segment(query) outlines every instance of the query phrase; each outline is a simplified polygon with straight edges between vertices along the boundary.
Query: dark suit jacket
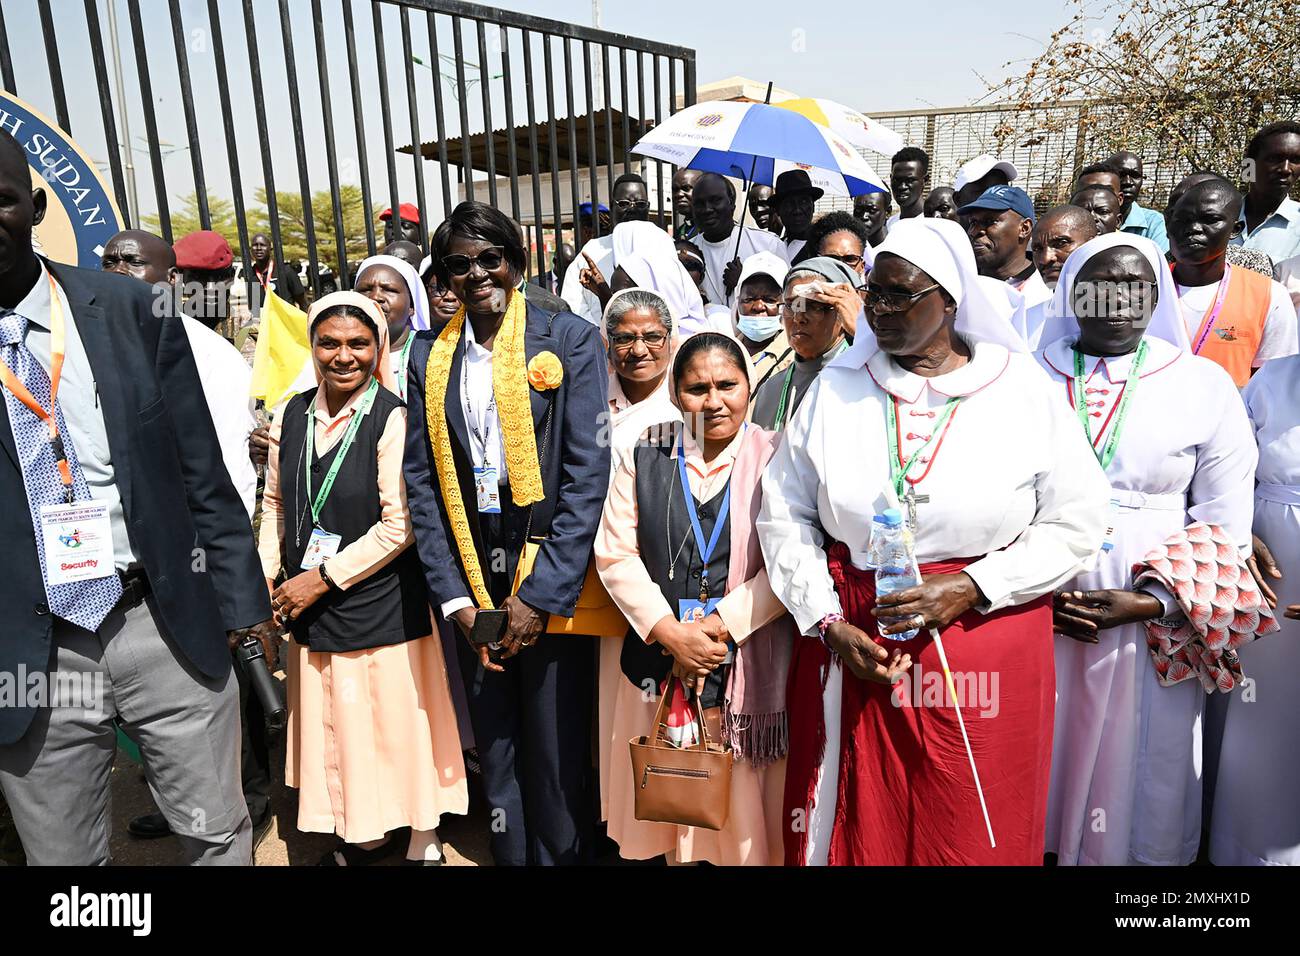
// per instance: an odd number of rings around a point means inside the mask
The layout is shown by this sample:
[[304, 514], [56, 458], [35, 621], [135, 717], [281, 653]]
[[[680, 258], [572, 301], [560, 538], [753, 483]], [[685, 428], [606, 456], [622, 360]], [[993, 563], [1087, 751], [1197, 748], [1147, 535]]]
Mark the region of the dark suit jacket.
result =
[[[96, 381], [115, 474], [131, 542], [149, 579], [166, 634], [201, 673], [218, 679], [232, 666], [225, 632], [270, 618], [269, 601], [247, 514], [228, 476], [181, 319], [156, 317], [152, 288], [138, 280], [46, 262], [47, 266], [63, 288]], [[51, 662], [51, 623], [36, 543], [6, 404], [0, 400], [0, 568], [0, 604], [7, 618], [0, 639], [0, 671], [15, 674], [21, 665], [30, 673], [44, 671]], [[0, 707], [0, 745], [23, 736], [34, 714], [32, 707]]]
[[[556, 354], [564, 368], [561, 386], [545, 392], [530, 388], [532, 416], [540, 454], [547, 408], [554, 404], [550, 441], [541, 467], [545, 499], [534, 506], [530, 535], [545, 537], [532, 573], [517, 595], [533, 608], [572, 617], [585, 576], [608, 485], [610, 456], [607, 417], [608, 362], [596, 327], [569, 312], [550, 313], [529, 302], [525, 338], [527, 360], [546, 350]], [[442, 503], [434, 458], [427, 433], [425, 396], [426, 366], [440, 327], [418, 335], [412, 349], [407, 393], [408, 427], [404, 467], [409, 507], [419, 552], [435, 607], [457, 598], [472, 596]], [[476, 501], [461, 385], [464, 345], [455, 352], [444, 404], [460, 486], [482, 567], [487, 567], [477, 521]], [[519, 555], [510, 555], [508, 573], [512, 575]]]

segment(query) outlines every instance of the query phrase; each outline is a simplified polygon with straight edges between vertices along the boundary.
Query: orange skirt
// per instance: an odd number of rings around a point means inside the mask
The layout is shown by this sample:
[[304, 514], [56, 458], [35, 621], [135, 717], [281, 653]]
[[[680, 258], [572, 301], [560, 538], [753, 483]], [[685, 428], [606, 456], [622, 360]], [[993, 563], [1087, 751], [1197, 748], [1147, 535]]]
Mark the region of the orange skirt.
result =
[[311, 652], [306, 646], [292, 642], [287, 664], [289, 709], [286, 784], [299, 790], [298, 830], [334, 833], [350, 844], [372, 841], [401, 826], [423, 831], [435, 830], [443, 813], [466, 814], [467, 788], [457, 726], [440, 639], [436, 634], [404, 643], [348, 653]]

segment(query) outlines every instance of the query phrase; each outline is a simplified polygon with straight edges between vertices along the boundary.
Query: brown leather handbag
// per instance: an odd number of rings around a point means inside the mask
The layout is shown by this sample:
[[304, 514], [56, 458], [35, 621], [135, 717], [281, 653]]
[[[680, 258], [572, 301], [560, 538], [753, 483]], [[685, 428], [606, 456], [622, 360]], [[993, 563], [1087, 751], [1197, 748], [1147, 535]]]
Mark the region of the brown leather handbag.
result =
[[731, 780], [734, 758], [730, 749], [722, 744], [710, 742], [702, 710], [697, 699], [694, 705], [699, 743], [691, 748], [680, 748], [668, 743], [665, 734], [667, 706], [676, 685], [684, 695], [685, 689], [677, 678], [671, 678], [662, 697], [649, 735], [630, 739], [631, 760], [634, 778], [634, 815], [637, 820], [721, 830], [728, 820], [730, 806]]

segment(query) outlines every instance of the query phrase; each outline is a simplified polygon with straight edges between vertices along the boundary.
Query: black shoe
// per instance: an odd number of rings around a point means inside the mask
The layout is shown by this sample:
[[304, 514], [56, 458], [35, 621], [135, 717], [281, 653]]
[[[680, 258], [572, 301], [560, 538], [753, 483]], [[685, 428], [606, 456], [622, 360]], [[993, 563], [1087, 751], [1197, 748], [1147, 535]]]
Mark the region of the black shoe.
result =
[[403, 859], [403, 865], [408, 866], [441, 866], [445, 864], [445, 855], [435, 860], [419, 860]]
[[272, 828], [273, 816], [268, 810], [260, 820], [252, 822], [252, 853], [255, 854], [257, 850], [264, 841]]
[[128, 823], [128, 832], [135, 837], [142, 839], [156, 839], [171, 836], [172, 831], [164, 815], [159, 811], [134, 818]]

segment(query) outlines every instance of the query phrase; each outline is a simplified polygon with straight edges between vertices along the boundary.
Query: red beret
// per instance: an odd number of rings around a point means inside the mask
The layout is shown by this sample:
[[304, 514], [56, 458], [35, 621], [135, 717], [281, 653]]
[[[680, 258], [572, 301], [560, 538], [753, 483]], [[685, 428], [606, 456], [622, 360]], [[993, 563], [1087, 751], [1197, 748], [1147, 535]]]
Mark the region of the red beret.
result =
[[233, 258], [231, 247], [224, 237], [213, 231], [197, 231], [182, 237], [173, 246], [178, 268], [209, 271], [225, 269], [231, 265]]
[[[420, 215], [418, 207], [409, 203], [402, 203], [399, 207], [399, 214], [401, 219], [410, 222], [419, 224], [420, 220]], [[379, 216], [380, 221], [386, 221], [390, 219], [392, 215], [392, 210], [390, 206], [384, 210]]]

